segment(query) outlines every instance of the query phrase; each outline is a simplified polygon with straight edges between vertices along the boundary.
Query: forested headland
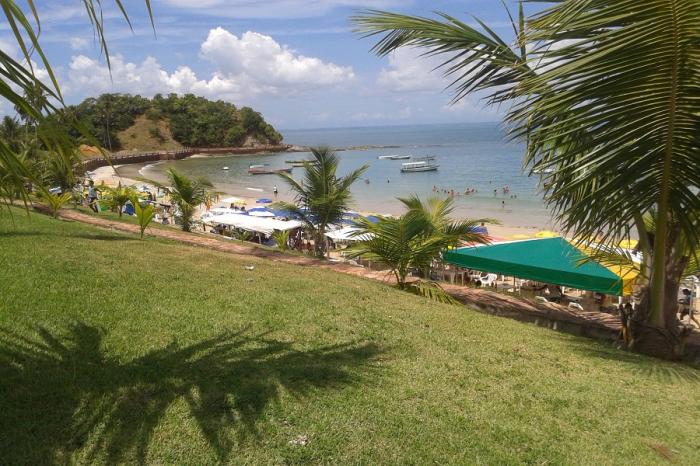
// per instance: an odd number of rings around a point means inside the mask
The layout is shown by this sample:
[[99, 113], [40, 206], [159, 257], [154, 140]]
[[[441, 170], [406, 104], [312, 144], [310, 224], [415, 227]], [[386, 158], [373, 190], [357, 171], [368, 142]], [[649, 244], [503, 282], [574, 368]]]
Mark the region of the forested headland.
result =
[[72, 118], [80, 122], [81, 130], [67, 126], [68, 131], [77, 143], [91, 143], [85, 138], [84, 131], [91, 135], [108, 151], [131, 150], [172, 149], [176, 147], [231, 147], [279, 144], [282, 140], [281, 134], [265, 121], [262, 115], [249, 107], [238, 108], [234, 105], [220, 100], [213, 101], [190, 94], [183, 95], [171, 94], [164, 96], [158, 93], [151, 99], [137, 95], [123, 94], [104, 94], [98, 97], [86, 99], [79, 104], [68, 106], [56, 119]]

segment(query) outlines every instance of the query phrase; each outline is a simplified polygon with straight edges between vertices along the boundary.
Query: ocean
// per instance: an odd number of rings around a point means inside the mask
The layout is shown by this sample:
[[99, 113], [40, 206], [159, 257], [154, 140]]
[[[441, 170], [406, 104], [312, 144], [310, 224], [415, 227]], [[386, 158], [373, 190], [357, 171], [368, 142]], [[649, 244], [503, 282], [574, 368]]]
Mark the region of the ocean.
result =
[[[357, 148], [337, 152], [340, 160], [339, 175], [368, 164], [364, 177], [353, 186], [353, 205], [356, 210], [384, 214], [399, 214], [403, 207], [396, 198], [416, 194], [424, 199], [430, 196], [446, 196], [445, 191], [455, 191], [455, 217], [468, 218], [492, 218], [510, 226], [552, 228], [551, 216], [544, 206], [538, 176], [527, 176], [522, 169], [524, 145], [510, 141], [498, 123], [455, 124], [343, 128], [282, 131], [285, 143], [304, 146], [326, 145], [338, 148]], [[246, 197], [271, 197], [274, 186], [278, 186], [280, 198], [291, 199], [291, 194], [281, 179], [274, 175], [249, 175], [247, 171], [250, 164], [266, 164], [270, 168], [288, 167], [286, 160], [308, 158], [307, 153], [272, 153], [247, 156], [236, 155], [209, 157], [194, 157], [179, 161], [170, 161], [139, 167], [142, 177], [164, 180], [163, 172], [171, 167], [193, 176], [207, 177], [223, 192]], [[378, 156], [392, 154], [410, 155], [414, 157], [433, 156], [439, 165], [438, 172], [400, 173], [401, 160], [379, 160]], [[293, 177], [301, 179], [303, 168], [294, 168]], [[476, 193], [464, 195], [465, 189], [476, 189]]]

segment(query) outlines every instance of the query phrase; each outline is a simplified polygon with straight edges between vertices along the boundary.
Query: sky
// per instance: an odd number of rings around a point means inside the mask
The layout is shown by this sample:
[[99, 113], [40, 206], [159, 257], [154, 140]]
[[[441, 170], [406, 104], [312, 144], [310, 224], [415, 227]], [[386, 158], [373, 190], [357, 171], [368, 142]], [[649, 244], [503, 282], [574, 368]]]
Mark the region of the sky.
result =
[[[450, 106], [451, 92], [444, 89], [449, 82], [433, 69], [438, 61], [419, 56], [416, 50], [404, 49], [381, 59], [369, 52], [374, 42], [353, 32], [348, 18], [362, 9], [381, 9], [415, 15], [429, 16], [440, 10], [472, 24], [474, 15], [509, 39], [513, 34], [505, 11], [499, 0], [151, 0], [155, 22], [155, 35], [143, 0], [123, 0], [134, 28], [132, 32], [112, 2], [106, 0], [103, 14], [111, 61], [111, 75], [80, 0], [40, 0], [36, 2], [41, 20], [41, 43], [57, 76], [67, 103], [77, 103], [85, 98], [107, 92], [132, 93], [150, 97], [157, 93], [192, 93], [212, 99], [221, 99], [239, 106], [248, 105], [261, 112], [267, 120], [280, 129], [499, 121], [499, 109], [485, 107], [477, 95]], [[0, 21], [0, 50], [17, 53], [7, 24]], [[9, 104], [2, 102], [0, 113], [8, 113]]]

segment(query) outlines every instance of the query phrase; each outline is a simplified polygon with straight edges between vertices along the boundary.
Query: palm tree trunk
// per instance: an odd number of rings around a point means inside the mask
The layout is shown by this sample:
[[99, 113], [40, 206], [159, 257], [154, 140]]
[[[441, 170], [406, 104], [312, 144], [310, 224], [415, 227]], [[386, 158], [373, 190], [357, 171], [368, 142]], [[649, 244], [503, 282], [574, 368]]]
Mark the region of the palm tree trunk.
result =
[[681, 230], [676, 224], [669, 227], [670, 233], [667, 237], [667, 247], [665, 254], [661, 254], [663, 269], [662, 275], [664, 292], [661, 296], [661, 312], [659, 318], [663, 325], [659, 325], [653, 312], [654, 299], [658, 299], [652, 283], [643, 290], [640, 304], [636, 307], [634, 315], [627, 323], [627, 332], [630, 337], [629, 346], [636, 351], [653, 356], [668, 359], [678, 359], [684, 356], [685, 342], [689, 330], [680, 325], [677, 316], [678, 306], [677, 297], [681, 280], [688, 264], [689, 258], [683, 255], [677, 240]]

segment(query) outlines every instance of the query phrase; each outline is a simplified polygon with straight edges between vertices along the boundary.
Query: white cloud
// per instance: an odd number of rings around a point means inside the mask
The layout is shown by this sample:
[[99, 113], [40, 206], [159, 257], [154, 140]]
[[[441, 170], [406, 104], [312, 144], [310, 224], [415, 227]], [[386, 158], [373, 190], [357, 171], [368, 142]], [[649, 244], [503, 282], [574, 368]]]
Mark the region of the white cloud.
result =
[[69, 40], [70, 45], [73, 50], [81, 50], [85, 49], [88, 45], [88, 41], [86, 39], [79, 37], [71, 37]]
[[351, 67], [343, 67], [314, 58], [295, 53], [287, 47], [276, 42], [272, 37], [249, 31], [239, 37], [220, 27], [210, 31], [207, 38], [201, 47], [202, 56], [215, 65], [220, 72], [229, 75], [245, 75], [258, 82], [274, 87], [292, 86], [297, 87], [314, 87], [338, 84], [353, 78], [354, 74]]
[[16, 57], [18, 53], [18, 49], [15, 41], [3, 38], [0, 38], [0, 48], [3, 52], [12, 57]]
[[296, 53], [268, 36], [248, 31], [239, 38], [222, 28], [211, 29], [201, 48], [201, 56], [213, 64], [216, 70], [208, 80], [199, 78], [190, 66], [181, 66], [172, 73], [165, 70], [155, 58], [149, 56], [141, 63], [127, 62], [120, 54], [111, 58], [111, 75], [106, 65], [84, 55], [73, 56], [68, 71], [68, 81], [64, 86], [66, 93], [93, 95], [106, 92], [125, 92], [149, 95], [168, 92], [185, 93], [189, 92], [208, 97], [232, 100], [248, 99], [261, 93], [276, 94], [282, 91], [289, 94], [336, 85], [353, 79], [354, 75], [351, 67], [344, 67], [325, 62], [315, 57], [307, 57]]
[[444, 90], [448, 82], [442, 75], [440, 70], [433, 70], [444, 61], [439, 57], [433, 57], [421, 56], [421, 51], [411, 48], [401, 48], [389, 55], [389, 67], [381, 69], [377, 82], [384, 89], [401, 92], [434, 92]]
[[68, 83], [63, 86], [65, 92], [70, 94], [95, 95], [106, 92], [124, 92], [151, 95], [158, 93], [193, 93], [209, 97], [237, 99], [243, 95], [244, 90], [249, 93], [256, 93], [259, 89], [247, 87], [245, 83], [215, 75], [209, 81], [199, 79], [191, 68], [182, 66], [172, 73], [165, 71], [154, 57], [148, 57], [139, 64], [125, 61], [121, 55], [113, 56], [111, 60], [111, 75], [107, 66], [84, 55], [73, 56], [69, 66]]

